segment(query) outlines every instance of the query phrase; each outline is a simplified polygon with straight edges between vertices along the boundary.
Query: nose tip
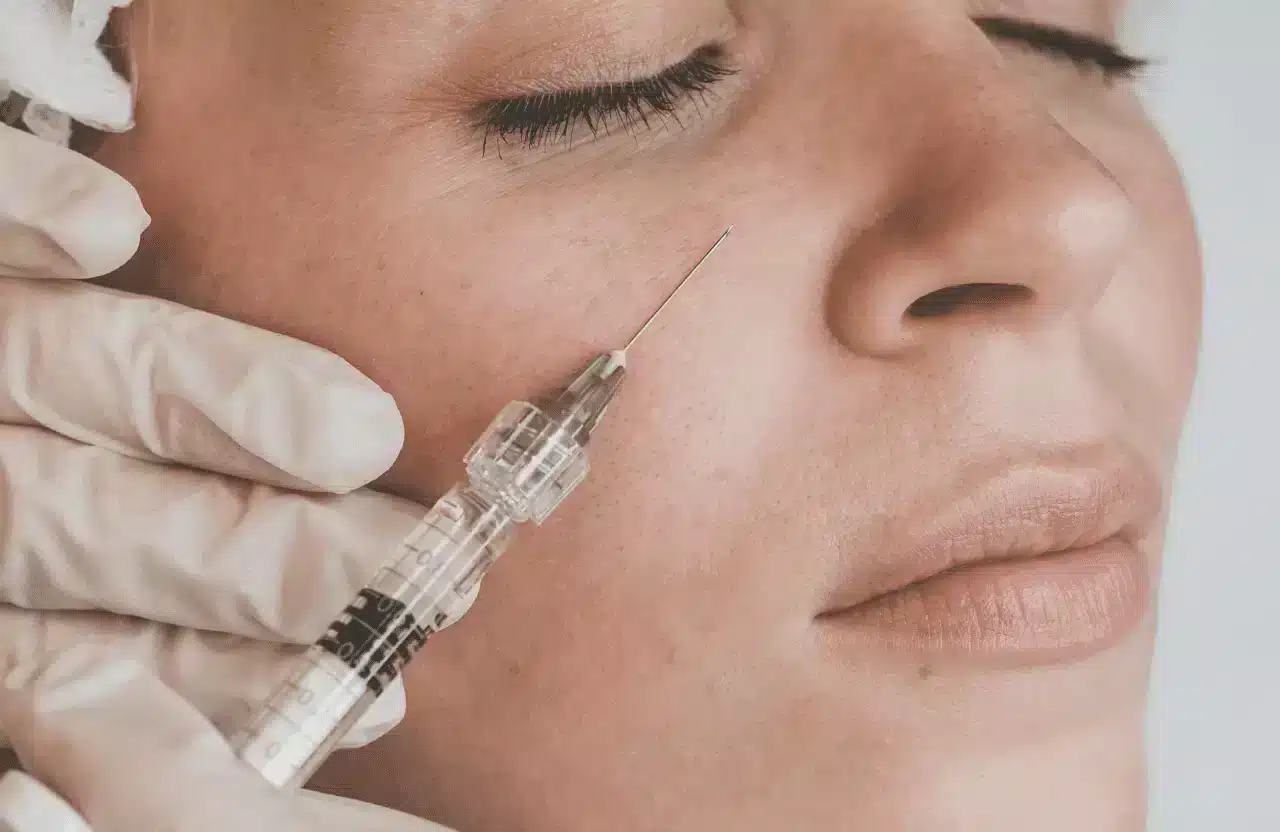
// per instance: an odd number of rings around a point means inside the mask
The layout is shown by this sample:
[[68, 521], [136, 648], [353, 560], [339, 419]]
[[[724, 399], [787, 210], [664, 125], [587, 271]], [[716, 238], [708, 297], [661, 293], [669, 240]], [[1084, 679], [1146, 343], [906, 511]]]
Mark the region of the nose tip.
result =
[[951, 175], [918, 182], [893, 203], [878, 222], [858, 235], [844, 252], [831, 293], [832, 330], [852, 350], [871, 355], [891, 355], [961, 331], [980, 327], [1034, 327], [1092, 307], [1108, 287], [1135, 220], [1129, 197], [1098, 163], [1074, 149], [1018, 166], [994, 154], [981, 165], [969, 165]]

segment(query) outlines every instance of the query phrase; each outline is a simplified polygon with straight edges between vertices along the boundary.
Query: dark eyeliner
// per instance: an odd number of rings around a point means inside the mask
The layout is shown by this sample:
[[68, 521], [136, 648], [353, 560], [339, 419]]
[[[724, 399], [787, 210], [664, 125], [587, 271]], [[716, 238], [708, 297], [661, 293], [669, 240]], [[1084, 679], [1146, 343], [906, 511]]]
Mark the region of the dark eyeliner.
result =
[[515, 140], [526, 147], [535, 148], [549, 141], [567, 138], [574, 127], [581, 123], [594, 136], [614, 125], [626, 129], [638, 123], [648, 126], [650, 118], [675, 118], [675, 111], [688, 96], [706, 94], [714, 84], [735, 72], [723, 46], [708, 45], [699, 48], [682, 61], [651, 77], [599, 86], [501, 99], [481, 103], [473, 120], [478, 131], [483, 131], [482, 154], [492, 138], [500, 143]]
[[1053, 57], [1069, 61], [1081, 67], [1099, 70], [1108, 78], [1127, 78], [1135, 76], [1148, 65], [1148, 61], [1128, 54], [1112, 43], [1099, 37], [1060, 27], [1000, 16], [974, 17], [974, 23], [991, 39], [1017, 43]]

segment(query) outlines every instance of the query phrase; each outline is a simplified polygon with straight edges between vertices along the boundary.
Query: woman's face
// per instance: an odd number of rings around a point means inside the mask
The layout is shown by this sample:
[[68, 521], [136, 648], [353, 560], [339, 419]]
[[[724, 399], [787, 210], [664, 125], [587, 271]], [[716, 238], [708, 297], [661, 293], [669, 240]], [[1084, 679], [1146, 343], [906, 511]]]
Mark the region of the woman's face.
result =
[[[544, 527], [530, 528], [492, 574], [467, 620], [435, 639], [408, 673], [409, 719], [383, 744], [336, 759], [324, 781], [468, 830], [1140, 829], [1143, 809], [1142, 726], [1165, 495], [1196, 359], [1200, 282], [1197, 249], [1178, 174], [1124, 79], [1103, 71], [1123, 3], [1100, 0], [425, 0], [165, 1], [134, 9], [132, 38], [141, 75], [137, 130], [108, 140], [99, 157], [135, 183], [155, 218], [142, 254], [116, 283], [286, 333], [335, 350], [380, 383], [401, 405], [409, 439], [381, 487], [428, 503], [460, 476], [464, 451], [506, 401], [541, 394], [629, 336], [729, 223], [735, 232], [632, 351], [629, 380], [592, 443], [593, 475]], [[655, 82], [537, 97], [664, 74]], [[1078, 34], [983, 20], [985, 14]]]

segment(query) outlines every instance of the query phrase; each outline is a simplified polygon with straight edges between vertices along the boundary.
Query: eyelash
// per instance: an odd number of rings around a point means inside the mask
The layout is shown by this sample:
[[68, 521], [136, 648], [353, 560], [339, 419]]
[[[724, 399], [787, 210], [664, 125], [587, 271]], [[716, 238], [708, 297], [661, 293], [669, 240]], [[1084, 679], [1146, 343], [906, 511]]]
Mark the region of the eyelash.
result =
[[[722, 45], [704, 45], [684, 60], [653, 77], [598, 87], [488, 101], [479, 106], [475, 119], [477, 129], [483, 131], [482, 156], [493, 139], [500, 145], [515, 140], [531, 150], [555, 141], [568, 139], [573, 128], [582, 123], [594, 137], [614, 124], [625, 130], [639, 123], [648, 127], [650, 118], [679, 120], [675, 113], [681, 103], [693, 96], [704, 97], [718, 82], [736, 73]], [[1098, 71], [1108, 80], [1133, 79], [1149, 62], [1126, 53], [1103, 40], [1065, 30], [1002, 17], [980, 17], [974, 21], [990, 38], [1012, 42], [1053, 58], [1070, 62], [1082, 71]]]
[[679, 120], [676, 111], [684, 101], [694, 96], [703, 98], [720, 81], [736, 73], [723, 46], [709, 45], [700, 48], [683, 61], [650, 78], [611, 84], [606, 86], [503, 99], [482, 104], [475, 118], [477, 128], [483, 131], [482, 154], [486, 151], [491, 139], [503, 144], [515, 140], [525, 147], [536, 148], [553, 141], [567, 139], [575, 126], [582, 124], [595, 136], [616, 124], [625, 130], [638, 123], [649, 126], [649, 118]]
[[1115, 45], [1096, 37], [1058, 28], [1002, 17], [978, 17], [974, 22], [989, 38], [1007, 41], [1050, 57], [1069, 62], [1082, 71], [1099, 72], [1108, 80], [1127, 80], [1138, 76], [1149, 64], [1148, 60], [1126, 53]]

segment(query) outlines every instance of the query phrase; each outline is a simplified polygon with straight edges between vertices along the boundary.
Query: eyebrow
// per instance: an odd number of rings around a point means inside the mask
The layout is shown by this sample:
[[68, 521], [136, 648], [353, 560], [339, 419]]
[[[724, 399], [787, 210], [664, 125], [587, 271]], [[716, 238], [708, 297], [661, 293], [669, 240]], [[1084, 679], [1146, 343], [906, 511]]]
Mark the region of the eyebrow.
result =
[[973, 18], [974, 24], [990, 38], [997, 40], [1013, 41], [1047, 52], [1054, 53], [1076, 60], [1087, 60], [1109, 71], [1130, 72], [1140, 69], [1147, 64], [1145, 60], [1126, 54], [1114, 43], [1100, 37], [1063, 27], [1003, 16], [981, 16]]

